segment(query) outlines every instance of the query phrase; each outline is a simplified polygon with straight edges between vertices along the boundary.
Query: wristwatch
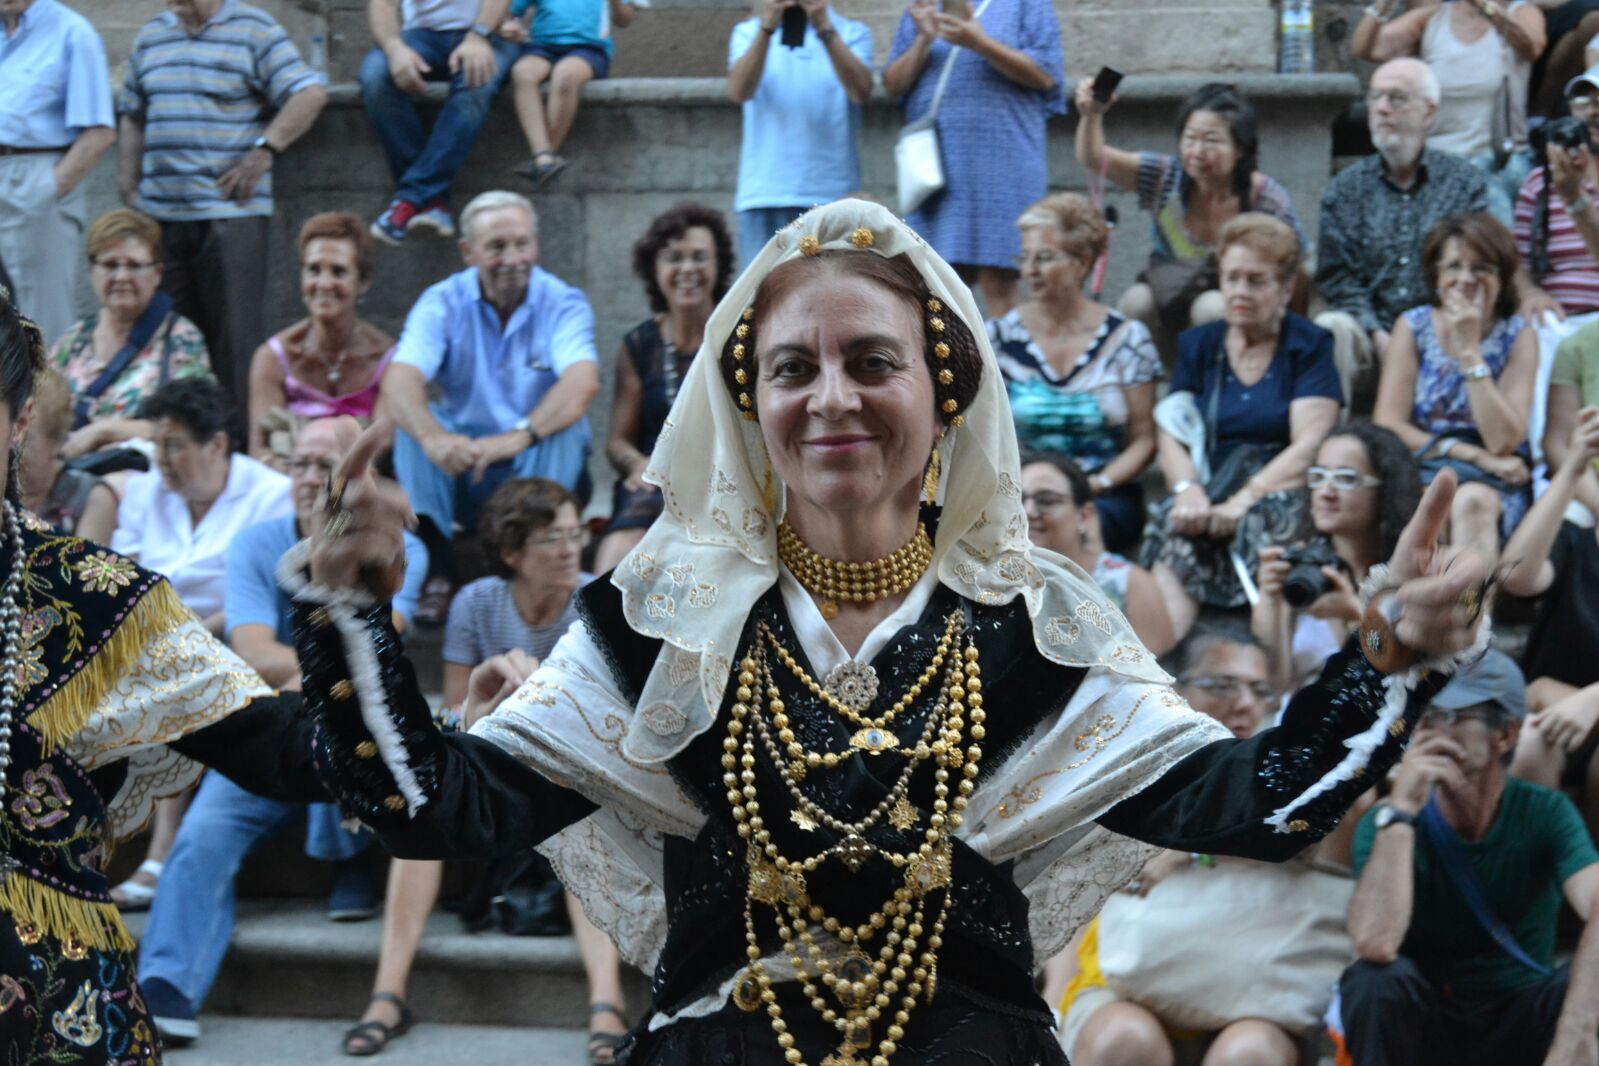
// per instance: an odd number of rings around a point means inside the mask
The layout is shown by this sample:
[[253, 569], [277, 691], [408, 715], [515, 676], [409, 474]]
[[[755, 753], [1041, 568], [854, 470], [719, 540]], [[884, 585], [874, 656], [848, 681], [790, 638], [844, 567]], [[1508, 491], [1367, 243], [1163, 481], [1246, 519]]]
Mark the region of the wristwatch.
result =
[[525, 432], [529, 438], [528, 448], [536, 447], [543, 440], [540, 435], [532, 426], [528, 418], [524, 418], [517, 421], [511, 428]]
[[1401, 824], [1416, 827], [1419, 820], [1417, 815], [1402, 811], [1390, 805], [1383, 805], [1377, 808], [1374, 818], [1375, 830], [1380, 831], [1394, 824]]
[[494, 32], [492, 28], [480, 23], [474, 23], [469, 28], [469, 32], [477, 34], [487, 40], [491, 38]]
[[256, 138], [252, 145], [253, 149], [258, 148], [266, 151], [275, 158], [279, 155], [279, 150], [270, 143], [264, 134]]
[[1468, 381], [1476, 381], [1490, 378], [1492, 373], [1490, 367], [1484, 362], [1476, 365], [1462, 372], [1463, 377]]
[[1189, 488], [1194, 487], [1198, 484], [1197, 480], [1184, 478], [1178, 481], [1172, 486], [1171, 493], [1174, 496], [1178, 495], [1185, 491]]

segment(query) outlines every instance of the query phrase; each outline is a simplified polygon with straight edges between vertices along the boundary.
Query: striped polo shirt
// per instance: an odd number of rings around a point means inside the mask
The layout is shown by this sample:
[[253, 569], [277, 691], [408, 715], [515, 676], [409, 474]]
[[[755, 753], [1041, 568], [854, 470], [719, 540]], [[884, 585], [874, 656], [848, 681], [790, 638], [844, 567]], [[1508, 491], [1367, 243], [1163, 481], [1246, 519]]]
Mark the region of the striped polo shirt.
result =
[[[1548, 206], [1547, 269], [1536, 281], [1569, 315], [1599, 311], [1599, 268], [1559, 195], [1551, 190]], [[1543, 235], [1535, 232], [1536, 208], [1545, 184], [1545, 170], [1539, 167], [1531, 172], [1521, 187], [1515, 207], [1515, 236], [1522, 263], [1530, 267], [1534, 239]], [[1599, 189], [1585, 188], [1586, 194], [1599, 198]]]
[[167, 11], [145, 23], [135, 40], [118, 106], [119, 113], [143, 120], [145, 141], [139, 196], [142, 208], [158, 220], [181, 221], [271, 215], [272, 207], [270, 168], [247, 204], [236, 204], [220, 195], [215, 180], [239, 161], [263, 132], [270, 117], [291, 95], [326, 80], [304, 63], [286, 31], [267, 13], [234, 0], [225, 0], [215, 15], [192, 37], [174, 15]]

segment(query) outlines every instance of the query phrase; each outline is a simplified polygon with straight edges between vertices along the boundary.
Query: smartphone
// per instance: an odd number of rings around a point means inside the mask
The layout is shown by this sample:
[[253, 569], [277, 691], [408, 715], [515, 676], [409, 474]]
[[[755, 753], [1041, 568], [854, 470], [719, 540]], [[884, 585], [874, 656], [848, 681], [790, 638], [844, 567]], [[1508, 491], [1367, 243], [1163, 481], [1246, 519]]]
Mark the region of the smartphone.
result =
[[943, 0], [942, 7], [942, 13], [964, 21], [972, 18], [972, 10], [968, 0]]
[[787, 48], [796, 49], [803, 46], [807, 24], [807, 16], [805, 10], [797, 4], [785, 9], [782, 20], [780, 43]]
[[1095, 77], [1091, 87], [1092, 94], [1095, 100], [1102, 104], [1108, 104], [1124, 76], [1122, 73], [1108, 66], [1103, 66]]

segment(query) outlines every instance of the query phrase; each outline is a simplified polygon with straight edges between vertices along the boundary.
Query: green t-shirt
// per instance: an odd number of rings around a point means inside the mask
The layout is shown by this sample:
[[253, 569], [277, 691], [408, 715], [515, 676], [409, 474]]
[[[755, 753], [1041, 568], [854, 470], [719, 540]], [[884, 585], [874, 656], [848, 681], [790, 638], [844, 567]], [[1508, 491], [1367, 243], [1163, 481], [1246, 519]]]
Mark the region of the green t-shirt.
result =
[[[1552, 965], [1562, 885], [1574, 874], [1599, 860], [1599, 856], [1573, 803], [1561, 793], [1513, 778], [1507, 780], [1498, 816], [1484, 840], [1461, 843], [1480, 880], [1491, 909], [1530, 957], [1544, 965]], [[1400, 950], [1435, 984], [1469, 995], [1493, 994], [1533, 984], [1542, 978], [1504, 952], [1482, 928], [1433, 851], [1424, 829], [1415, 831], [1415, 881], [1412, 919]], [[1371, 855], [1375, 830], [1373, 810], [1360, 821], [1353, 844], [1357, 877]]]
[[1591, 322], [1574, 332], [1558, 345], [1549, 384], [1578, 387], [1581, 399], [1581, 407], [1599, 405], [1599, 322]]

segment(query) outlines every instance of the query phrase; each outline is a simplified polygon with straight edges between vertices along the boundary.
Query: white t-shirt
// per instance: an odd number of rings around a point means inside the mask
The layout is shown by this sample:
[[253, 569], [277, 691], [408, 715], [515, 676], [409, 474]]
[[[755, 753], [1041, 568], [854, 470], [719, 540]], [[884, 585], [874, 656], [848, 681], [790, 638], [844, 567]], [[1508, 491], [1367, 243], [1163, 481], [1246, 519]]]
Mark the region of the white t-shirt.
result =
[[407, 29], [462, 30], [470, 28], [477, 20], [480, 5], [478, 0], [402, 0], [402, 28]]
[[165, 487], [155, 469], [130, 478], [118, 511], [118, 527], [112, 539], [112, 549], [167, 577], [185, 604], [203, 619], [224, 609], [224, 557], [230, 542], [247, 526], [292, 513], [290, 478], [242, 454], [233, 454], [225, 488], [196, 528], [192, 523], [189, 508], [183, 498]]

